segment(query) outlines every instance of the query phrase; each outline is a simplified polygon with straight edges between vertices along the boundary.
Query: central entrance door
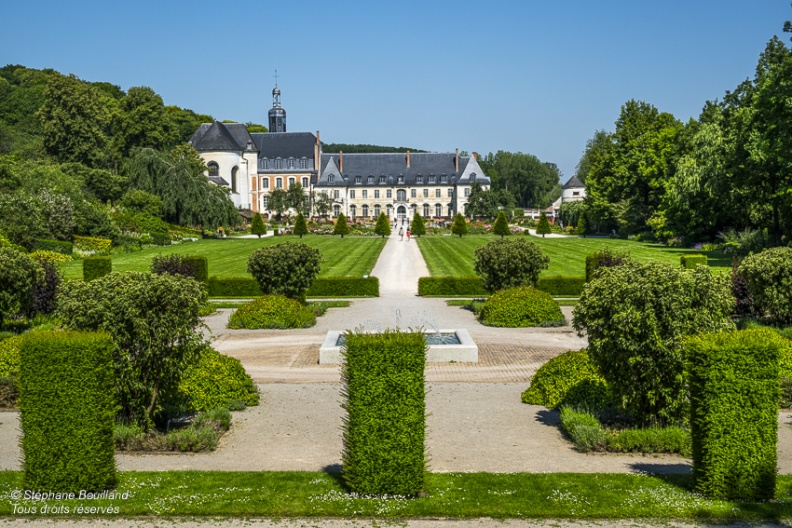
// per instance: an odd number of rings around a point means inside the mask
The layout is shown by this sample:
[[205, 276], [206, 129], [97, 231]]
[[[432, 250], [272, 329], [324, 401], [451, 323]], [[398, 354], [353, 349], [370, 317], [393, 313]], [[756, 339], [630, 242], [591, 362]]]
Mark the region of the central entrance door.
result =
[[406, 218], [407, 209], [404, 205], [400, 205], [397, 209], [397, 218], [402, 219]]

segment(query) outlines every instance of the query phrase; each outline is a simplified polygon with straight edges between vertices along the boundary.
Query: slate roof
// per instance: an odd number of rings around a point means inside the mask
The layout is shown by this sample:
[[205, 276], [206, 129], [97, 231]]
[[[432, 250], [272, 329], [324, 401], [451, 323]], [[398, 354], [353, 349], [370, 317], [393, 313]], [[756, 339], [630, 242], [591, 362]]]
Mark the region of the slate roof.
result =
[[[352, 186], [380, 186], [379, 177], [386, 176], [386, 185], [416, 185], [416, 176], [424, 176], [423, 185], [429, 185], [427, 176], [437, 176], [434, 186], [451, 184], [453, 175], [458, 178], [458, 183], [464, 183], [471, 172], [468, 168], [477, 169], [477, 180], [484, 184], [490, 183], [474, 159], [466, 157], [459, 157], [459, 173], [455, 172], [455, 153], [410, 153], [410, 167], [407, 166], [407, 153], [357, 153], [343, 154], [343, 174], [339, 171], [341, 154], [322, 153], [320, 177], [316, 185], [335, 186], [343, 183], [342, 176], [347, 178], [346, 184]], [[446, 176], [446, 183], [440, 184], [440, 176]], [[403, 184], [397, 184], [399, 176], [404, 176]], [[335, 178], [331, 184], [328, 179], [331, 174]], [[373, 182], [368, 184], [368, 176], [373, 176]], [[361, 177], [361, 183], [354, 182], [357, 176]]]
[[244, 150], [250, 136], [244, 124], [224, 124], [217, 121], [213, 123], [203, 123], [188, 142], [197, 150], [202, 151], [229, 151]]
[[585, 188], [585, 184], [575, 175], [573, 175], [563, 187], [562, 189], [581, 188]]
[[280, 158], [285, 159], [292, 158], [299, 159], [303, 157], [313, 160], [316, 137], [313, 133], [307, 132], [281, 132], [279, 133], [256, 133], [252, 134], [253, 139], [260, 153], [258, 158], [265, 158], [271, 159]]

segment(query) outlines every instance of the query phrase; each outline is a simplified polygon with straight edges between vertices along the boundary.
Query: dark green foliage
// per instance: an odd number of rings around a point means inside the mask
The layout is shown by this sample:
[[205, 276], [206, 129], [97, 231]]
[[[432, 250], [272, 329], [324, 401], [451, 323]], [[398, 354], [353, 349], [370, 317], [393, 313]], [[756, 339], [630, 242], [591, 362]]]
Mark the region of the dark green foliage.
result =
[[190, 277], [204, 284], [208, 281], [208, 260], [206, 256], [189, 255], [170, 254], [166, 255], [157, 255], [152, 258], [151, 273], [158, 274], [168, 273], [174, 275], [180, 275], [186, 277]]
[[508, 221], [504, 212], [503, 211], [499, 211], [495, 222], [493, 226], [493, 234], [498, 235], [502, 238], [505, 236], [511, 235], [511, 232], [509, 228]]
[[422, 216], [416, 211], [410, 225], [411, 229], [411, 236], [419, 237], [426, 234], [426, 229], [424, 220]]
[[110, 256], [91, 256], [83, 258], [83, 280], [90, 281], [112, 273], [112, 260]]
[[42, 274], [41, 279], [36, 285], [31, 293], [31, 299], [32, 303], [28, 315], [32, 317], [37, 314], [42, 314], [46, 315], [50, 314], [54, 311], [56, 298], [62, 281], [60, 273], [54, 262], [44, 260], [39, 263]]
[[259, 404], [259, 397], [258, 390], [239, 360], [224, 355], [211, 348], [207, 347], [201, 351], [200, 359], [194, 364], [187, 368], [179, 385], [179, 393], [187, 398], [189, 408], [196, 411], [210, 410], [228, 406], [231, 401], [241, 401], [247, 406], [254, 406]]
[[166, 232], [154, 232], [150, 234], [153, 244], [159, 246], [164, 246], [171, 245], [171, 239], [170, 235]]
[[586, 349], [576, 351], [569, 351], [553, 358], [539, 368], [532, 378], [530, 386], [522, 394], [522, 402], [527, 404], [542, 405], [551, 408], [557, 408], [563, 405], [579, 406], [591, 409], [602, 409], [610, 400], [610, 393], [604, 380], [589, 359]]
[[749, 291], [753, 298], [758, 309], [776, 319], [777, 323], [783, 325], [792, 325], [792, 247], [778, 247], [765, 250], [759, 253], [746, 257], [739, 266], [739, 273], [743, 278]]
[[126, 272], [110, 274], [89, 282], [71, 281], [64, 284], [55, 313], [65, 328], [80, 330], [104, 330], [111, 336], [116, 344], [114, 361], [116, 370], [116, 396], [123, 418], [138, 423], [144, 430], [151, 427], [167, 398], [175, 394], [181, 375], [187, 367], [197, 360], [197, 354], [204, 346], [203, 336], [197, 329], [200, 323], [199, 310], [206, 302], [206, 292], [203, 286], [195, 280], [177, 275]]
[[582, 277], [566, 277], [557, 275], [555, 276], [540, 277], [537, 284], [537, 289], [548, 293], [554, 296], [567, 296], [574, 297], [578, 296], [582, 293], [586, 280]]
[[634, 419], [643, 423], [673, 424], [685, 418], [687, 404], [682, 344], [686, 336], [698, 333], [733, 328], [729, 317], [734, 303], [726, 276], [713, 276], [708, 268], [700, 267], [692, 271], [660, 263], [640, 263], [628, 261], [621, 265], [599, 270], [595, 279], [587, 283], [574, 312], [574, 326], [581, 334], [585, 331], [588, 336], [590, 357], [614, 393]]
[[537, 234], [541, 234], [544, 239], [545, 234], [549, 234], [552, 232], [551, 227], [546, 215], [543, 211], [537, 224], [536, 230]]
[[693, 441], [693, 467], [697, 490], [711, 498], [736, 500], [768, 500], [775, 497], [776, 476], [779, 380], [779, 351], [785, 344], [783, 339], [770, 330], [759, 329], [729, 333], [707, 334], [691, 338], [686, 343], [691, 401], [691, 425]]
[[732, 262], [731, 289], [732, 293], [735, 299], [735, 309], [733, 315], [738, 318], [758, 318], [762, 316], [763, 312], [757, 304], [747, 285], [746, 281], [741, 274], [739, 269], [742, 259], [733, 257]]
[[295, 222], [294, 227], [293, 233], [301, 238], [304, 235], [308, 234], [307, 222], [302, 212], [298, 212]]
[[202, 452], [215, 450], [223, 433], [230, 428], [231, 416], [228, 408], [214, 408], [207, 411], [203, 411], [197, 414], [189, 426], [171, 430], [165, 433], [156, 432], [146, 432], [136, 425], [116, 424], [114, 431], [115, 446], [118, 450], [137, 451], [167, 451], [190, 452]]
[[43, 279], [43, 273], [39, 264], [27, 255], [9, 247], [2, 247], [0, 251], [0, 326], [9, 319], [17, 315], [28, 313], [32, 307], [33, 303], [32, 293]]
[[316, 279], [310, 288], [306, 291], [306, 296], [311, 297], [375, 297], [379, 296], [379, 278], [370, 276], [368, 277], [320, 277]]
[[257, 281], [262, 292], [266, 294], [279, 294], [294, 299], [303, 299], [307, 291], [315, 280], [320, 270], [321, 260], [321, 254], [319, 250], [298, 242], [287, 242], [258, 249], [249, 256], [247, 270]]
[[258, 297], [264, 295], [256, 280], [251, 277], [225, 277], [213, 276], [209, 278], [207, 286], [209, 297], [226, 297], [235, 298]]
[[687, 255], [682, 255], [680, 258], [682, 268], [690, 269], [694, 269], [698, 265], [702, 265], [707, 266], [708, 260], [706, 255], [700, 254], [691, 254]]
[[600, 268], [617, 266], [629, 259], [629, 255], [616, 253], [607, 248], [586, 256], [586, 282], [591, 281], [595, 276], [595, 272]]
[[494, 292], [504, 289], [522, 286], [536, 286], [541, 271], [549, 266], [549, 258], [543, 254], [540, 248], [532, 242], [524, 239], [501, 239], [489, 243], [475, 250], [474, 257], [474, 268], [477, 275], [481, 277], [485, 288], [490, 292]]
[[486, 300], [478, 316], [481, 323], [488, 326], [505, 327], [558, 326], [565, 324], [565, 320], [560, 308], [550, 294], [540, 291], [532, 287], [519, 287], [499, 291]]
[[467, 296], [486, 295], [487, 291], [484, 287], [482, 280], [478, 277], [463, 277], [448, 276], [444, 277], [420, 277], [418, 281], [418, 295], [425, 296]]
[[51, 251], [67, 255], [72, 255], [73, 246], [72, 242], [54, 240], [38, 239], [33, 244], [33, 250], [42, 250]]
[[234, 329], [274, 329], [307, 328], [316, 325], [316, 317], [311, 310], [299, 302], [281, 295], [267, 295], [258, 298], [236, 310], [229, 319], [228, 327]]
[[341, 239], [347, 234], [349, 234], [350, 230], [348, 223], [344, 214], [340, 212], [333, 229], [333, 235], [341, 235]]
[[267, 228], [262, 216], [260, 212], [256, 212], [251, 221], [250, 232], [258, 236], [259, 238], [263, 235], [267, 233]]
[[53, 331], [31, 333], [22, 341], [20, 367], [20, 401], [24, 479], [23, 484], [26, 489], [77, 493], [81, 490], [97, 491], [112, 488], [116, 482], [113, 440], [114, 404], [113, 341], [105, 334]]
[[453, 223], [451, 229], [452, 233], [461, 237], [468, 232], [468, 228], [467, 223], [464, 217], [461, 213], [456, 213], [453, 219]]
[[414, 496], [424, 490], [426, 421], [424, 372], [426, 360], [425, 336], [418, 332], [387, 331], [381, 334], [345, 333], [346, 344], [342, 352], [344, 360], [341, 369], [344, 402], [343, 406], [347, 413], [343, 427], [342, 477], [351, 491], [366, 495], [391, 495]]
[[391, 230], [390, 223], [385, 213], [383, 211], [378, 217], [375, 227], [374, 233], [383, 237], [391, 235]]

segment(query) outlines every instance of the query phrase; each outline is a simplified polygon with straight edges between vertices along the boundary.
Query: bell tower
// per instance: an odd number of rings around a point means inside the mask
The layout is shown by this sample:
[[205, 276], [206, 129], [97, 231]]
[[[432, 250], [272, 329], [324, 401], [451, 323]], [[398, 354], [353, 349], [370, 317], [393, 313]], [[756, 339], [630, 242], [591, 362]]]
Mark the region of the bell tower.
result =
[[276, 85], [272, 91], [273, 101], [273, 107], [268, 111], [269, 123], [269, 132], [286, 132], [286, 111], [281, 107], [280, 98], [281, 92], [277, 84], [277, 69], [276, 72]]

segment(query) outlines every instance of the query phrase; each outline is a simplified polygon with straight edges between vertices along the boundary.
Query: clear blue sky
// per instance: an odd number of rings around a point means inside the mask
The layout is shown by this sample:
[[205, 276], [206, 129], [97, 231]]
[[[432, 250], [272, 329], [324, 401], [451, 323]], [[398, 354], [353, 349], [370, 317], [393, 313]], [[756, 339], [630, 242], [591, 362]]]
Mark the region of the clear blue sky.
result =
[[631, 98], [646, 101], [682, 120], [697, 116], [706, 100], [719, 98], [753, 73], [759, 53], [774, 34], [789, 42], [781, 27], [792, 15], [788, 0], [571, 0], [554, 2], [536, 0], [353, 2], [345, 0], [327, 1], [140, 1], [128, 2], [11, 0], [0, 3], [0, 63], [53, 69], [91, 81], [106, 81], [123, 87], [150, 86], [168, 103], [224, 119], [265, 123], [277, 68], [289, 131], [321, 131], [322, 141], [407, 146], [434, 151], [523, 151], [559, 165], [566, 179], [572, 175], [587, 141], [597, 129], [612, 130], [621, 105]]

